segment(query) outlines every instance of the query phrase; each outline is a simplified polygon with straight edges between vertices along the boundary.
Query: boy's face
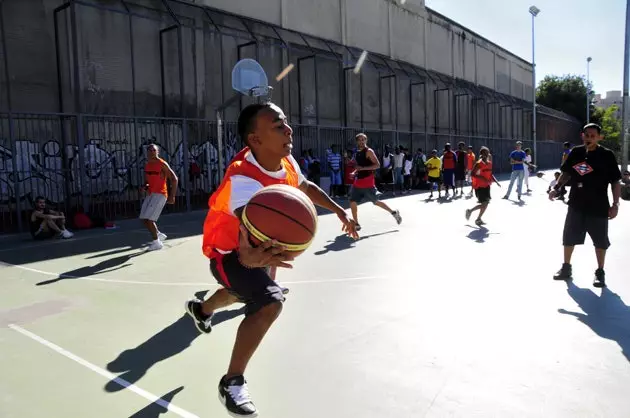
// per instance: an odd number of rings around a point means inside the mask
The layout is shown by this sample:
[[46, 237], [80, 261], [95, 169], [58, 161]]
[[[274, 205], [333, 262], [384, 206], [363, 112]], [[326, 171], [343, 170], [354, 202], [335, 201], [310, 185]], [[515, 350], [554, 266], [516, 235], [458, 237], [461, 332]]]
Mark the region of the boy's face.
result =
[[275, 105], [271, 106], [260, 111], [256, 117], [256, 128], [248, 137], [248, 142], [253, 148], [278, 157], [283, 158], [291, 154], [292, 150], [292, 130], [288, 123], [285, 115], [279, 107]]
[[560, 174], [556, 173], [554, 175], [556, 180], [558, 180], [560, 176]]
[[586, 147], [588, 148], [593, 146], [598, 144], [597, 143], [602, 139], [602, 136], [601, 136], [596, 128], [587, 128], [583, 134], [582, 135], [583, 142]]

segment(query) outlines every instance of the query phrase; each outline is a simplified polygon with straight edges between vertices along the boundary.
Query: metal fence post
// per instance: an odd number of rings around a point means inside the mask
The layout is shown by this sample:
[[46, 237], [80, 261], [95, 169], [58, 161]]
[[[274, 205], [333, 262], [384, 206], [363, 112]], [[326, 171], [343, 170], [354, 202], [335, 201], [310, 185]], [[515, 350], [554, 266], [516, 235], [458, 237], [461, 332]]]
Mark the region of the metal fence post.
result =
[[188, 120], [184, 119], [182, 121], [182, 148], [183, 170], [183, 179], [185, 191], [186, 211], [191, 211], [191, 206], [190, 185], [188, 172], [189, 162], [189, 155], [188, 132]]
[[78, 173], [81, 191], [82, 205], [85, 212], [89, 213], [90, 200], [91, 190], [86, 190], [92, 187], [87, 187], [87, 170], [85, 158], [85, 148], [86, 150], [84, 134], [83, 121], [84, 115], [77, 114], [76, 118], [77, 142], [78, 151], [79, 171]]

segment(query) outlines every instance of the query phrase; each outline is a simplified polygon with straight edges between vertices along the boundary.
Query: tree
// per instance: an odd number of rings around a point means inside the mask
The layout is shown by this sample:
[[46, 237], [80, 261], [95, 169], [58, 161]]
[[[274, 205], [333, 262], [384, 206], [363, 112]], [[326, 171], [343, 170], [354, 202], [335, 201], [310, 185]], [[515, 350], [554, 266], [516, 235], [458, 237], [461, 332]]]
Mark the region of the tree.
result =
[[[585, 122], [586, 118], [586, 101], [587, 87], [585, 81], [581, 76], [573, 75], [566, 75], [561, 77], [557, 76], [546, 76], [540, 83], [536, 91], [537, 103], [563, 112], [576, 118], [581, 121]], [[591, 114], [595, 111], [595, 107], [591, 104]], [[593, 93], [591, 90], [591, 98]]]
[[615, 151], [621, 151], [621, 145], [620, 140], [622, 128], [622, 122], [618, 115], [619, 108], [617, 105], [613, 105], [604, 110], [601, 122], [602, 132], [604, 139], [602, 142], [603, 145]]

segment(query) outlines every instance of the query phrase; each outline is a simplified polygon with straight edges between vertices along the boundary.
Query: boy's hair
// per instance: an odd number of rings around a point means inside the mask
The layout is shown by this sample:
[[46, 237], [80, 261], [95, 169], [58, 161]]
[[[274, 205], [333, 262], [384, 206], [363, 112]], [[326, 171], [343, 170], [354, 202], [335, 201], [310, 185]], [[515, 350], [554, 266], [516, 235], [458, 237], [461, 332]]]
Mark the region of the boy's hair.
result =
[[247, 139], [248, 135], [254, 131], [256, 127], [256, 118], [258, 114], [261, 110], [270, 108], [273, 103], [267, 102], [268, 103], [257, 104], [253, 104], [249, 105], [242, 110], [239, 116], [237, 126], [238, 135], [245, 144], [249, 145]]
[[600, 133], [601, 135], [602, 127], [597, 124], [593, 123], [589, 123], [583, 127], [582, 132], [585, 133], [587, 129], [592, 128], [596, 130], [599, 136]]
[[557, 171], [554, 173], [554, 176], [560, 176], [561, 174], [561, 172]]

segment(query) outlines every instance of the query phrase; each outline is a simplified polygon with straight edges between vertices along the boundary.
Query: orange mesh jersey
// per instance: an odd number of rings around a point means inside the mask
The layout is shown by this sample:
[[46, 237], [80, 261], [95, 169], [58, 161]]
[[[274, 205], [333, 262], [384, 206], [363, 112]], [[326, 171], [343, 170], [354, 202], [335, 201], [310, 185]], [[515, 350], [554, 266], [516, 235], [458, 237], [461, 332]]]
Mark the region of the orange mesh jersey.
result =
[[157, 193], [162, 194], [166, 196], [168, 195], [168, 191], [166, 178], [163, 172], [163, 168], [165, 164], [166, 164], [164, 160], [158, 157], [155, 161], [148, 161], [145, 165], [145, 174], [148, 184], [148, 193]]
[[238, 248], [240, 219], [235, 215], [234, 211], [245, 205], [254, 193], [264, 187], [276, 184], [286, 184], [297, 188], [305, 179], [300, 170], [297, 161], [290, 155], [281, 160], [281, 170], [276, 172], [269, 172], [259, 165], [249, 148], [245, 148], [234, 157], [227, 169], [224, 178], [218, 188], [209, 199], [209, 211], [204, 222], [202, 250], [207, 257], [214, 258], [217, 254], [230, 252]]
[[[472, 181], [474, 189], [491, 187], [490, 186], [493, 181], [492, 176], [492, 162], [488, 160], [485, 164], [481, 158], [477, 163], [477, 172], [472, 173]], [[481, 176], [484, 178], [475, 177], [477, 176]]]

